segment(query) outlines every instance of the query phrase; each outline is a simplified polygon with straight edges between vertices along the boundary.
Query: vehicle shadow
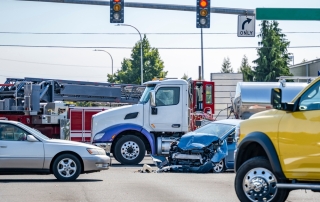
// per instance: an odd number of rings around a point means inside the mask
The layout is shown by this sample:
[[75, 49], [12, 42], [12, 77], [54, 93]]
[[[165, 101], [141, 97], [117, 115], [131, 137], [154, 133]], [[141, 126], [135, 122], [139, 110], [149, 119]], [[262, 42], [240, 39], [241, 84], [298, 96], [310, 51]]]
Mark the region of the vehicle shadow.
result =
[[56, 179], [0, 179], [0, 183], [33, 183], [66, 183], [70, 183], [93, 182], [99, 182], [104, 180], [96, 179], [80, 179], [73, 181], [60, 181]]
[[[118, 163], [112, 163], [111, 167], [131, 167], [138, 168], [142, 168], [144, 164], [129, 165], [126, 165]], [[147, 164], [150, 165], [152, 168], [154, 165]]]

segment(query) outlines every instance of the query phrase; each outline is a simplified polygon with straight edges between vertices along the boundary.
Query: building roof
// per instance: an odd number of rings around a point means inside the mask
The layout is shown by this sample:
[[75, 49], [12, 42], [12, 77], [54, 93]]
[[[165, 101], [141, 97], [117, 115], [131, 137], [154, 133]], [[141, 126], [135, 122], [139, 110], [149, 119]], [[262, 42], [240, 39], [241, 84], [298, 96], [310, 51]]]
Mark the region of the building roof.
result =
[[320, 58], [318, 58], [313, 60], [312, 60], [297, 64], [289, 66], [290, 69], [299, 67], [310, 64], [317, 63], [319, 62], [320, 64]]

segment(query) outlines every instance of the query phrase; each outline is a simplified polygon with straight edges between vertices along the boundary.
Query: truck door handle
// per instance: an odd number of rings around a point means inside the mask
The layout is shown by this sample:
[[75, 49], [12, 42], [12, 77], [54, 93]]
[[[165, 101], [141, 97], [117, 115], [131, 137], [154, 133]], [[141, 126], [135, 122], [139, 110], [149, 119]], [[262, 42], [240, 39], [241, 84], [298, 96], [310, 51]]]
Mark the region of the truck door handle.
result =
[[157, 108], [153, 107], [151, 109], [151, 114], [153, 115], [157, 115]]
[[172, 124], [172, 128], [179, 128], [180, 126], [180, 124]]
[[7, 148], [7, 146], [0, 146], [0, 148]]

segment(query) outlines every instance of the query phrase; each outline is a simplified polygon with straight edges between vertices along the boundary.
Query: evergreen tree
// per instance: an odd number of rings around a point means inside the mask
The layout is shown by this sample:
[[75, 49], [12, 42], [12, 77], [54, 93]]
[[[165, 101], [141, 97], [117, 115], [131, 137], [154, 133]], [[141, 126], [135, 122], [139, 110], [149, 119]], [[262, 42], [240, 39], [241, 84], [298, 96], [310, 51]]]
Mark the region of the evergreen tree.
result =
[[243, 80], [246, 81], [253, 81], [254, 75], [254, 73], [251, 67], [248, 62], [248, 59], [245, 54], [242, 59], [241, 65], [239, 70], [238, 73], [242, 73], [243, 75]]
[[233, 68], [232, 70], [231, 63], [229, 57], [225, 58], [224, 57], [223, 63], [221, 69], [221, 73], [233, 73]]
[[187, 80], [188, 79], [188, 75], [184, 73], [183, 77], [181, 79]]
[[[121, 64], [121, 70], [118, 70], [114, 75], [108, 74], [108, 82], [113, 83], [141, 84], [141, 66], [140, 47], [141, 41], [140, 43], [140, 39], [135, 45], [132, 50], [131, 57], [130, 59], [124, 58]], [[143, 81], [149, 81], [155, 78], [165, 78], [168, 72], [164, 70], [164, 63], [161, 59], [158, 49], [152, 48], [145, 34], [142, 41], [143, 47]]]
[[254, 68], [255, 81], [277, 81], [276, 77], [283, 76], [290, 76], [292, 75], [289, 71], [288, 65], [290, 61], [289, 55], [292, 55], [286, 50], [290, 44], [285, 35], [281, 33], [281, 29], [278, 26], [278, 21], [262, 21], [261, 25], [260, 33], [257, 37], [261, 37], [261, 41], [257, 44], [262, 47], [258, 49], [258, 58], [252, 62], [256, 64]]

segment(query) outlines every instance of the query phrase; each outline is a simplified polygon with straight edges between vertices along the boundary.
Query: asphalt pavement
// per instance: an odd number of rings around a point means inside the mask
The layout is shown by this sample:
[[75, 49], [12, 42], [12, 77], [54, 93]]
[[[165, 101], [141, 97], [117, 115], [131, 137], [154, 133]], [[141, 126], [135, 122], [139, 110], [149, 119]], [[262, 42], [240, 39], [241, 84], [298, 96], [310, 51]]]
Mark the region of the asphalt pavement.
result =
[[[0, 202], [48, 202], [72, 201], [81, 202], [104, 202], [109, 201], [152, 202], [163, 201], [204, 202], [208, 201], [213, 202], [238, 202], [233, 186], [235, 174], [231, 172], [220, 174], [215, 174], [211, 173], [207, 174], [175, 173], [143, 173], [135, 172], [142, 168], [143, 164], [149, 164], [155, 168], [149, 156], [140, 165], [134, 166], [124, 166], [113, 160], [113, 165], [109, 170], [95, 173], [81, 175], [75, 182], [58, 182], [53, 175], [0, 175]], [[310, 191], [300, 190], [291, 192], [287, 201], [294, 202], [300, 202], [304, 201], [313, 202], [319, 201], [319, 194]]]

